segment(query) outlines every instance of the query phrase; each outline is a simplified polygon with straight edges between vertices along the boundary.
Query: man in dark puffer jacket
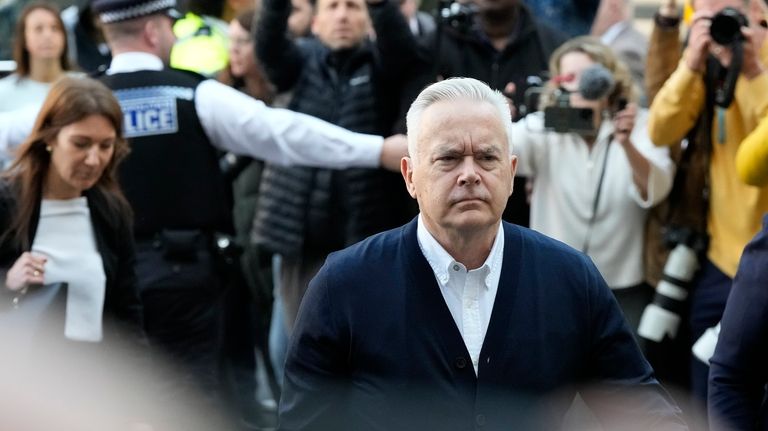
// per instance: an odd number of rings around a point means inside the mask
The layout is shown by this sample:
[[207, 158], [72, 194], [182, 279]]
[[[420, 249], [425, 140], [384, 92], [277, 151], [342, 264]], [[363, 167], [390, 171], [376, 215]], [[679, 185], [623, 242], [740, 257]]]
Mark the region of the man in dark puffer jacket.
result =
[[[263, 3], [262, 16], [256, 34], [257, 55], [279, 92], [293, 91], [290, 109], [315, 116], [353, 131], [382, 132], [390, 131], [395, 120], [400, 89], [414, 60], [399, 49], [411, 34], [395, 3], [387, 1], [366, 4], [365, 0], [317, 0], [312, 30], [316, 38], [289, 39], [286, 30], [291, 5], [289, 0], [268, 0]], [[331, 170], [267, 166], [262, 179], [258, 210], [254, 225], [254, 238], [259, 245], [283, 256], [281, 273], [276, 275], [286, 314], [285, 322], [290, 330], [306, 286], [330, 252], [346, 247], [370, 235], [399, 225], [412, 216], [409, 200], [400, 176], [381, 170], [367, 169]], [[372, 21], [378, 35], [375, 45], [368, 39]]]

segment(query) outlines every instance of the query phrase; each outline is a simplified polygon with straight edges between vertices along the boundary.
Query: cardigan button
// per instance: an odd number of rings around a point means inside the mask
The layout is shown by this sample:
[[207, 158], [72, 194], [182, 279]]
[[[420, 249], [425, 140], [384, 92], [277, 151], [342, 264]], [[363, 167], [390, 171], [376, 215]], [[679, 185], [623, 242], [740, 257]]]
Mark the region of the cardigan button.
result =
[[466, 367], [467, 363], [466, 359], [463, 357], [457, 357], [455, 360], [455, 365], [457, 368], [462, 369]]
[[484, 426], [486, 423], [486, 417], [482, 414], [478, 414], [475, 419], [477, 425], [480, 426]]

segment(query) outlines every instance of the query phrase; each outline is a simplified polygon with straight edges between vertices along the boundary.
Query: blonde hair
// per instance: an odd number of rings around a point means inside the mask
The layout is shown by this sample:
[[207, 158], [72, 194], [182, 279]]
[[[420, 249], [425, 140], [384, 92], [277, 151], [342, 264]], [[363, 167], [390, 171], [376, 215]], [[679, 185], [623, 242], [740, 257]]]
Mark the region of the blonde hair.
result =
[[[566, 54], [577, 52], [583, 53], [595, 62], [606, 68], [612, 75], [615, 81], [614, 89], [608, 96], [608, 107], [616, 107], [622, 99], [628, 102], [636, 102], [639, 97], [639, 92], [634, 83], [629, 69], [615, 54], [609, 47], [596, 38], [588, 36], [581, 36], [569, 40], [556, 49], [550, 58], [549, 63], [550, 76], [555, 77], [561, 75], [560, 62]], [[554, 102], [554, 92], [558, 86], [551, 80], [546, 87], [548, 87], [542, 96], [541, 106], [551, 106]]]

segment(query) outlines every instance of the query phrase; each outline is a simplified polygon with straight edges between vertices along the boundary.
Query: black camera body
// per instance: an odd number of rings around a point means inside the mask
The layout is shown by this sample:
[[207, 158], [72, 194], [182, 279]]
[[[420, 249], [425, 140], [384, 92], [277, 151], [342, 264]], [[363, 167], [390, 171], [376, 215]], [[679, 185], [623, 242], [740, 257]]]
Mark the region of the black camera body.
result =
[[595, 133], [594, 112], [591, 108], [577, 108], [570, 106], [549, 106], [544, 109], [544, 125], [545, 129], [554, 131], [558, 133], [567, 133], [590, 134]]
[[[595, 133], [594, 111], [590, 108], [581, 108], [570, 106], [570, 92], [563, 89], [557, 89], [555, 95], [555, 100], [553, 105], [544, 108], [544, 129], [560, 133], [575, 133], [588, 135]], [[531, 89], [531, 93], [541, 93], [544, 89], [540, 87], [535, 87], [535, 90]]]
[[477, 9], [473, 3], [469, 3], [452, 0], [439, 0], [437, 8], [437, 19], [439, 24], [444, 25], [461, 33], [467, 33], [472, 25]]
[[713, 40], [720, 45], [728, 46], [737, 41], [743, 41], [744, 37], [741, 32], [741, 27], [748, 26], [748, 21], [745, 15], [733, 7], [726, 7], [711, 18], [710, 34]]

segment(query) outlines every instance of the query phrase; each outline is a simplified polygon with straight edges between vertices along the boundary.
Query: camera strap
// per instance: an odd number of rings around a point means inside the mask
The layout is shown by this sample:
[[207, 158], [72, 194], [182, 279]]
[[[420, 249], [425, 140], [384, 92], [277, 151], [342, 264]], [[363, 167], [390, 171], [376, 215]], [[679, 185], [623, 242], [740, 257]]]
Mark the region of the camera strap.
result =
[[590, 239], [593, 226], [596, 219], [598, 206], [602, 191], [609, 153], [614, 136], [614, 134], [612, 133], [608, 135], [605, 153], [595, 194], [593, 201], [591, 215], [587, 227], [587, 231], [581, 251], [586, 254], [588, 253]]
[[722, 108], [728, 108], [733, 101], [735, 93], [736, 83], [742, 68], [743, 62], [743, 44], [741, 40], [737, 40], [731, 44], [732, 60], [728, 68], [725, 68], [726, 72], [724, 81], [717, 86], [715, 93], [715, 103]]

